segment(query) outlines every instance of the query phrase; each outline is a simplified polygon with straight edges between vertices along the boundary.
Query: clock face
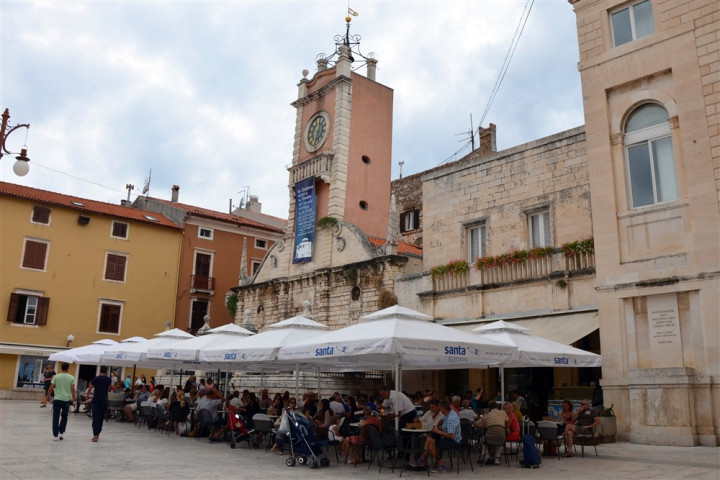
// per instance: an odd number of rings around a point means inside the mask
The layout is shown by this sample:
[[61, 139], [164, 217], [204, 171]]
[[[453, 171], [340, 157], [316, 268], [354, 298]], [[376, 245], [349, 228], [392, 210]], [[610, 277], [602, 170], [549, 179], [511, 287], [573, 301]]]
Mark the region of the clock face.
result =
[[306, 149], [311, 152], [318, 150], [322, 145], [327, 137], [329, 124], [329, 116], [326, 112], [321, 112], [312, 117], [306, 128]]

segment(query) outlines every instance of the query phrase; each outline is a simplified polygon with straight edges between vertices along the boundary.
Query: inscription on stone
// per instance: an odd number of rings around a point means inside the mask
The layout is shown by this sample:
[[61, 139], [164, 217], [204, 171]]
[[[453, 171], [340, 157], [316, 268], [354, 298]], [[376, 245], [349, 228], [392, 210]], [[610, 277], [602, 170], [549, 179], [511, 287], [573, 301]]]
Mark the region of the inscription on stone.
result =
[[683, 362], [682, 353], [682, 347], [676, 294], [653, 295], [647, 297], [648, 322], [650, 341], [650, 348], [654, 367], [657, 368], [682, 366]]

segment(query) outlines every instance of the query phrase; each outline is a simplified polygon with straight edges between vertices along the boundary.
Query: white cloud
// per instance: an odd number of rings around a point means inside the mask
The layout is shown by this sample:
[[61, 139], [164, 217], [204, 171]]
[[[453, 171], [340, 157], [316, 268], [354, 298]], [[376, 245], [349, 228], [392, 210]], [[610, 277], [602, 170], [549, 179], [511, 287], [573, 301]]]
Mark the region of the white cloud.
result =
[[[1, 180], [112, 202], [125, 197], [124, 184], [135, 183], [137, 195], [152, 168], [151, 194], [168, 198], [172, 184], [180, 184], [182, 201], [224, 211], [245, 185], [260, 198], [265, 212], [282, 217], [287, 215], [288, 194], [286, 165], [291, 162], [296, 110], [291, 106], [304, 67], [314, 72], [317, 53], [333, 53], [335, 35], [344, 33], [347, 2], [257, 1], [186, 2], [20, 2], [0, 4], [2, 44], [0, 106], [11, 108], [12, 122], [32, 123], [28, 144], [32, 164], [28, 177], [14, 177], [8, 156], [0, 162]], [[351, 34], [361, 34], [361, 52], [374, 52], [379, 60], [377, 80], [394, 89], [393, 170], [397, 173], [397, 161], [405, 160], [404, 175], [437, 165], [462, 146], [458, 135], [469, 128], [472, 113], [476, 128], [525, 3], [517, 1], [356, 1], [350, 6], [361, 14], [352, 20]], [[582, 101], [577, 67], [577, 46], [573, 8], [564, 1], [536, 2], [508, 73], [485, 122], [498, 124], [498, 147], [505, 148], [582, 124]], [[42, 164], [68, 175], [40, 168]]]

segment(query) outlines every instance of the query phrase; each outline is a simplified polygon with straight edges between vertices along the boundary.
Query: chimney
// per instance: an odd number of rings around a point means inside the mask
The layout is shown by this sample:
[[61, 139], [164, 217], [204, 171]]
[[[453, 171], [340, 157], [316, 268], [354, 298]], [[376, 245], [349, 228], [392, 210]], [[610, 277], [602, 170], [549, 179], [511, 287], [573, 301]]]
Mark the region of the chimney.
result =
[[497, 151], [496, 142], [496, 125], [490, 122], [488, 128], [478, 127], [478, 131], [480, 140], [479, 150], [481, 156], [489, 155]]
[[179, 191], [180, 187], [177, 185], [173, 185], [171, 192], [171, 201], [175, 203], [178, 202], [179, 195]]
[[249, 211], [257, 213], [261, 213], [261, 209], [262, 205], [259, 201], [259, 197], [256, 195], [250, 195], [248, 200], [247, 200], [245, 208]]
[[376, 74], [377, 60], [375, 59], [369, 58], [371, 59], [367, 59], [367, 78], [370, 80], [375, 81], [376, 79]]

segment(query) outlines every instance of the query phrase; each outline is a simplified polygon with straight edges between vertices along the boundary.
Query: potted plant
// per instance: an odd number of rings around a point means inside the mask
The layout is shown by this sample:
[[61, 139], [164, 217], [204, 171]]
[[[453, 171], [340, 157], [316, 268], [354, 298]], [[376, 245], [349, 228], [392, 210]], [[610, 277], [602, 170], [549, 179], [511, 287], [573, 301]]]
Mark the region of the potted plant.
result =
[[601, 409], [598, 415], [600, 419], [600, 443], [614, 443], [616, 438], [617, 428], [616, 417], [613, 409], [614, 405], [613, 403], [610, 407]]

